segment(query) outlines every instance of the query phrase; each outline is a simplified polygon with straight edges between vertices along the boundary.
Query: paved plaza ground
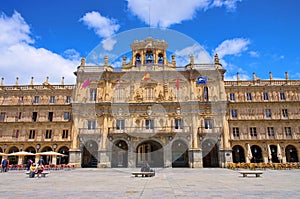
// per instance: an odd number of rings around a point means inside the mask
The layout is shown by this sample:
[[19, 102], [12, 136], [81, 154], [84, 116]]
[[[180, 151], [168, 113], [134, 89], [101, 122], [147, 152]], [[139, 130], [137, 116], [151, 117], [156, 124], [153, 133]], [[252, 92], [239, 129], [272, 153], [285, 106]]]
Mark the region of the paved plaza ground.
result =
[[79, 168], [74, 170], [68, 171], [61, 170], [57, 171], [50, 171], [50, 175], [45, 178], [28, 178], [24, 171], [10, 171], [7, 173], [0, 173], [1, 178], [0, 183], [0, 198], [71, 198], [69, 199], [80, 198], [86, 199], [95, 198], [159, 198], [163, 199], [172, 198], [271, 198], [300, 198], [300, 170], [265, 170], [262, 176], [258, 178], [254, 177], [243, 178], [241, 174], [236, 170], [223, 169], [219, 168], [192, 169], [186, 168], [178, 168], [156, 169], [156, 176], [146, 178], [130, 176], [132, 171], [139, 171], [139, 169], [85, 169]]

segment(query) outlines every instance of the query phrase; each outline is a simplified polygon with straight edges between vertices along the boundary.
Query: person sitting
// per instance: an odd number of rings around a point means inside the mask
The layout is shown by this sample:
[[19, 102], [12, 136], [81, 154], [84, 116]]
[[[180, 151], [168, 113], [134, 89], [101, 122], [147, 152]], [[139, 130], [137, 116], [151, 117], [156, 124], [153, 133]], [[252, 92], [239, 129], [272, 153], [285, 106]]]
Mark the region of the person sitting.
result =
[[150, 172], [150, 167], [148, 163], [144, 164], [141, 168], [141, 172]]
[[34, 163], [30, 166], [29, 177], [30, 178], [34, 178], [35, 177], [36, 169], [36, 164]]
[[40, 163], [37, 167], [37, 176], [39, 179], [41, 174], [44, 170], [44, 166], [41, 164]]

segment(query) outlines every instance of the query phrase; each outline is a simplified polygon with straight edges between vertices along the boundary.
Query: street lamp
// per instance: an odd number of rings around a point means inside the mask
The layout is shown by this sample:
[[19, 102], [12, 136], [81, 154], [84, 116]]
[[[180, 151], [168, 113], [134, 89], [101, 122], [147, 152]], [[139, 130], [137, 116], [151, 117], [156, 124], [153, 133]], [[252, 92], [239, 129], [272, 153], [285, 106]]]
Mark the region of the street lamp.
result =
[[54, 144], [53, 146], [54, 152], [57, 147], [57, 144]]
[[36, 146], [37, 152], [38, 152], [40, 148], [40, 144], [37, 144]]
[[3, 146], [3, 152], [5, 153], [7, 146], [5, 143]]

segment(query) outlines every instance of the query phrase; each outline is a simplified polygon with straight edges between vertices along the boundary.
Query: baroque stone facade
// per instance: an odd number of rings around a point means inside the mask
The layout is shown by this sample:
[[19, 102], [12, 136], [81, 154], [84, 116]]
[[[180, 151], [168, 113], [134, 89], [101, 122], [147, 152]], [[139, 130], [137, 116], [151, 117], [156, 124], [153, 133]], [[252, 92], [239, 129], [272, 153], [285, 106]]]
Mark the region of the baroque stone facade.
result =
[[[214, 56], [214, 63], [200, 64], [194, 63], [194, 57], [190, 56], [190, 62], [184, 66], [177, 66], [175, 55], [167, 59], [167, 42], [153, 39], [150, 37], [140, 41], [135, 41], [131, 44], [132, 56], [128, 62], [124, 55], [121, 69], [108, 65], [108, 57], [104, 57], [104, 64], [99, 66], [86, 65], [84, 57], [74, 73], [77, 79], [75, 85], [65, 85], [62, 78], [61, 85], [51, 85], [47, 80], [41, 85], [34, 85], [33, 78], [30, 85], [19, 85], [17, 80], [14, 86], [5, 86], [3, 78], [0, 87], [0, 152], [10, 153], [22, 150], [32, 152], [55, 151], [68, 155], [64, 157], [45, 157], [48, 163], [74, 163], [84, 167], [138, 167], [147, 162], [152, 167], [189, 167], [193, 168], [210, 167], [224, 167], [227, 162], [295, 162], [299, 161], [300, 141], [300, 105], [299, 80], [288, 80], [288, 73], [285, 80], [272, 80], [272, 73], [269, 80], [261, 80], [253, 73], [253, 80], [241, 81], [238, 74], [236, 81], [224, 81], [224, 70], [219, 62], [218, 55]], [[12, 156], [10, 161], [16, 164], [25, 161], [27, 157], [19, 157]]]

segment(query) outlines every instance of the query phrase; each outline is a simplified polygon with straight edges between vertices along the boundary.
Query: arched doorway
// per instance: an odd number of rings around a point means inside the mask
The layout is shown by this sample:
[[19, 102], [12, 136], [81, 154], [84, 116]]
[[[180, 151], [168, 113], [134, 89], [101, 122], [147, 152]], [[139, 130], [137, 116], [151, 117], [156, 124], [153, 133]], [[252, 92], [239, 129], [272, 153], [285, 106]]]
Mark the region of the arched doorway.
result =
[[207, 139], [202, 142], [202, 147], [203, 163], [203, 167], [219, 167], [218, 156], [218, 149], [217, 142], [211, 139]]
[[286, 152], [286, 158], [287, 162], [298, 162], [298, 160], [297, 149], [292, 145], [288, 145], [285, 150]]
[[95, 141], [91, 140], [90, 140], [86, 142], [83, 147], [82, 158], [82, 165], [80, 165], [84, 168], [85, 167], [97, 167], [98, 161], [98, 145]]
[[254, 146], [251, 146], [251, 150], [253, 158], [251, 159], [251, 163], [256, 163], [263, 162], [263, 160], [262, 151], [260, 147], [256, 145], [252, 145]]
[[[34, 163], [35, 161], [35, 156], [25, 156], [23, 161], [26, 163], [27, 163], [30, 158]], [[36, 151], [35, 148], [31, 146], [31, 147], [26, 148], [25, 151], [27, 152], [34, 153], [35, 155]]]
[[61, 147], [58, 151], [60, 153], [64, 155], [65, 156], [57, 156], [57, 160], [56, 164], [68, 164], [69, 162], [69, 148], [65, 146]]
[[235, 145], [232, 150], [233, 157], [233, 161], [234, 163], [245, 162], [245, 156], [244, 149], [243, 147], [239, 145]]
[[[52, 164], [52, 156], [48, 155], [44, 155], [40, 156], [42, 157], [46, 165]], [[42, 152], [44, 152], [53, 151], [51, 147], [49, 146], [44, 147], [41, 151]]]
[[128, 146], [126, 142], [122, 140], [119, 140], [115, 142], [112, 148], [112, 157], [111, 166], [115, 168], [117, 167], [121, 167], [125, 168], [128, 167]]
[[145, 141], [141, 143], [137, 146], [136, 153], [137, 154], [136, 159], [136, 165], [137, 167], [141, 167], [143, 164], [147, 163], [151, 166], [149, 167], [163, 167], [164, 163], [163, 153], [163, 149], [161, 144], [155, 141], [149, 140], [150, 141]]
[[274, 163], [279, 163], [279, 160], [277, 156], [277, 146], [275, 145], [270, 145], [271, 155], [272, 159], [270, 160]]
[[187, 167], [189, 166], [188, 161], [189, 161], [188, 154], [188, 147], [183, 141], [177, 140], [172, 143], [172, 167]]
[[[14, 165], [14, 164], [18, 164], [18, 161], [19, 157], [17, 156], [8, 156], [9, 164]], [[12, 153], [19, 152], [19, 149], [16, 147], [14, 146], [10, 148], [8, 152], [9, 154]]]

